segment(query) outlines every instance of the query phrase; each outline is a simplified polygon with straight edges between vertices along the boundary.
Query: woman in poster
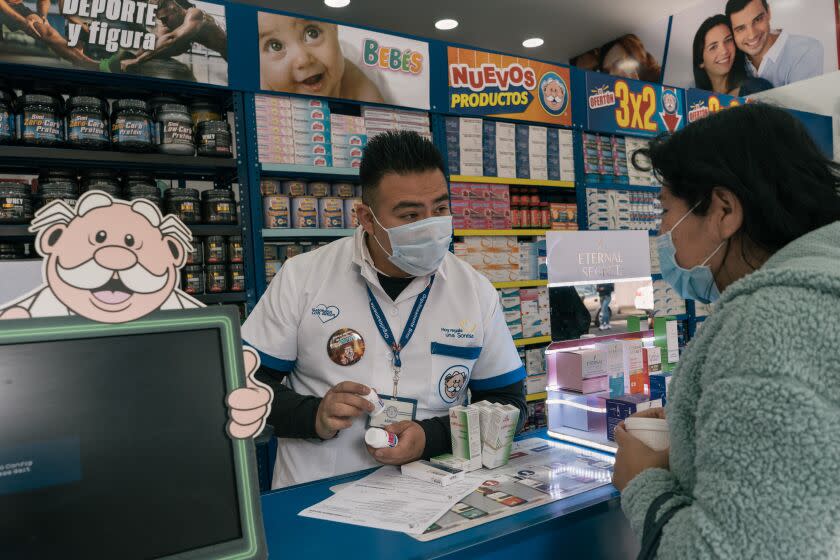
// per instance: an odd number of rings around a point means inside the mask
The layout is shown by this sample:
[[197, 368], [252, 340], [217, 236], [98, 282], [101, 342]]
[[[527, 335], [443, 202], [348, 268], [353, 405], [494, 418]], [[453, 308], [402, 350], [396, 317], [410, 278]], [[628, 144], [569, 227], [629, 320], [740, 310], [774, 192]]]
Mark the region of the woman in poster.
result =
[[736, 96], [745, 96], [773, 88], [768, 80], [747, 76], [745, 54], [736, 47], [728, 18], [721, 13], [706, 19], [701, 25], [695, 35], [693, 43], [693, 70], [696, 88]]

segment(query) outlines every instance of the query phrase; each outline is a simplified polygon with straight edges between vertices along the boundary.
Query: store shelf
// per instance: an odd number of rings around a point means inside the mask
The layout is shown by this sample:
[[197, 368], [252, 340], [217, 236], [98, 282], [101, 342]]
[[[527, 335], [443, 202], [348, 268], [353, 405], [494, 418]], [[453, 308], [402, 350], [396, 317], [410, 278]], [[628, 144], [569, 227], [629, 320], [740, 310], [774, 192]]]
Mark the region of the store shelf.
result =
[[28, 231], [28, 224], [23, 225], [0, 225], [0, 239], [7, 240], [24, 240], [33, 238], [35, 236]]
[[176, 156], [152, 153], [132, 153], [112, 151], [18, 146], [0, 146], [0, 169], [25, 169], [31, 172], [46, 167], [90, 168], [133, 169], [154, 171], [156, 175], [173, 175], [182, 176], [187, 175], [212, 176], [222, 172], [235, 173], [237, 166], [236, 160], [228, 158], [219, 158]]
[[237, 292], [233, 293], [205, 294], [195, 295], [194, 297], [206, 305], [230, 303], [241, 303], [247, 301], [247, 296], [245, 292]]
[[199, 236], [232, 236], [241, 235], [242, 231], [240, 225], [188, 225], [189, 228], [194, 235]]
[[457, 237], [480, 236], [516, 236], [523, 237], [544, 236], [548, 230], [542, 229], [528, 229], [506, 230], [486, 230], [464, 229], [455, 229], [453, 234]]
[[297, 178], [305, 178], [320, 179], [325, 178], [336, 181], [341, 181], [358, 182], [359, 178], [359, 170], [354, 168], [317, 167], [313, 166], [265, 163], [261, 165], [261, 172], [263, 176], [291, 176]]
[[576, 184], [571, 181], [543, 180], [537, 179], [525, 179], [511, 178], [451, 175], [450, 182], [473, 183], [499, 184], [515, 186], [535, 186], [559, 188], [574, 189]]
[[498, 289], [515, 288], [521, 288], [538, 287], [547, 286], [548, 282], [547, 280], [525, 280], [523, 281], [495, 282], [492, 283], [493, 286]]
[[544, 344], [548, 344], [552, 341], [550, 336], [543, 336], [541, 337], [537, 337], [521, 339], [514, 339], [515, 345], [516, 347], [520, 347], [533, 345]]
[[658, 193], [661, 191], [661, 187], [655, 186], [635, 185], [629, 184], [605, 182], [606, 183], [586, 182], [584, 186], [587, 188], [597, 188], [611, 190], [625, 190], [643, 192]]
[[529, 402], [533, 402], [545, 400], [547, 399], [547, 392], [543, 392], [539, 393], [536, 393], [527, 395], [526, 397], [526, 401]]
[[292, 228], [288, 229], [262, 229], [262, 235], [264, 239], [306, 238], [334, 238], [351, 236], [355, 233], [356, 229], [297, 229]]
[[[241, 235], [242, 231], [239, 225], [187, 225], [194, 236], [234, 236]], [[35, 234], [28, 232], [28, 225], [0, 225], [0, 239], [13, 240], [25, 240], [34, 238]]]

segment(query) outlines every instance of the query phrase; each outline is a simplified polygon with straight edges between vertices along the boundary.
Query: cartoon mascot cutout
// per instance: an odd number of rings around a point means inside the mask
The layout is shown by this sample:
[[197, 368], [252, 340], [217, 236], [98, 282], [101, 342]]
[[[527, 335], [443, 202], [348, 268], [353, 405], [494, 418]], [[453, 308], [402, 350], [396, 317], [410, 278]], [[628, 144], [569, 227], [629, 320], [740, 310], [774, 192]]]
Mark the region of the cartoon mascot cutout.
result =
[[[102, 323], [124, 323], [141, 318], [157, 310], [172, 310], [205, 307], [202, 303], [179, 289], [180, 271], [191, 248], [192, 234], [178, 217], [171, 215], [163, 216], [157, 206], [144, 198], [128, 202], [116, 199], [101, 191], [89, 191], [80, 197], [74, 208], [59, 199], [45, 206], [36, 213], [29, 230], [37, 234], [34, 247], [43, 258], [43, 284], [28, 294], [0, 307], [0, 319], [14, 319], [76, 315]], [[226, 430], [232, 438], [243, 439], [255, 437], [263, 430], [273, 398], [272, 389], [253, 378], [260, 365], [257, 351], [243, 346], [246, 386], [231, 392], [227, 398], [230, 419]]]

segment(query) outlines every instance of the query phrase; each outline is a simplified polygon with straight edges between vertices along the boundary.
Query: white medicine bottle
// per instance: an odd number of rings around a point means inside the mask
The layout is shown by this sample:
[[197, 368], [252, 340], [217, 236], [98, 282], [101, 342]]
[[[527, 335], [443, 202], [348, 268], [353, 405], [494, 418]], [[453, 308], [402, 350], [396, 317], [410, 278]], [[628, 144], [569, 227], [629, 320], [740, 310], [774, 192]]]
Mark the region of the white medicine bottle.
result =
[[380, 428], [372, 427], [367, 430], [365, 434], [365, 440], [366, 444], [373, 448], [394, 448], [398, 443], [398, 437], [394, 434], [390, 433], [385, 430]]

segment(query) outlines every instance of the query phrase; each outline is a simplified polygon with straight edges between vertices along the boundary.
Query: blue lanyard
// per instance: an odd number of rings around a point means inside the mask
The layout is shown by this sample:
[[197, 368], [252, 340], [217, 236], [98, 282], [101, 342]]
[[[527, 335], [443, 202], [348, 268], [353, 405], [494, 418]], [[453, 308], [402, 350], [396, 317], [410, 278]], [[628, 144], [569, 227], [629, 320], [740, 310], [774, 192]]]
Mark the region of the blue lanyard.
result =
[[435, 276], [432, 274], [428, 286], [418, 296], [413, 306], [407, 323], [398, 342], [396, 340], [384, 315], [369, 286], [366, 285], [370, 303], [370, 310], [375, 323], [382, 337], [393, 353], [393, 364], [394, 379], [393, 396], [397, 397], [397, 388], [401, 367], [400, 352], [408, 343], [416, 330], [419, 319], [428, 298]]

